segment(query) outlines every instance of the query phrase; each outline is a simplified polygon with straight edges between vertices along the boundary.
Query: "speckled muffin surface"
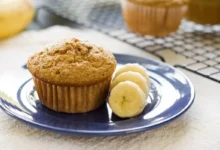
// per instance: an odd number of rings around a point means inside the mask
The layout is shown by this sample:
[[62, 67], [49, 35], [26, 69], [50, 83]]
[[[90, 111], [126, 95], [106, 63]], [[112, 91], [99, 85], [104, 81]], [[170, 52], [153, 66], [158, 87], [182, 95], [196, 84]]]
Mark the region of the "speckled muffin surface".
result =
[[39, 97], [40, 103], [53, 110], [58, 112], [73, 113], [83, 113], [91, 111], [96, 109], [105, 103], [111, 81], [112, 75], [116, 67], [116, 62], [115, 58], [112, 53], [102, 47], [96, 46], [87, 42], [73, 38], [71, 39], [63, 40], [54, 44], [49, 45], [42, 51], [31, 56], [28, 60], [27, 66], [29, 70], [33, 77], [34, 84]]
[[28, 60], [27, 66], [32, 75], [46, 82], [62, 85], [69, 85], [80, 86], [91, 85], [104, 80], [110, 77], [114, 71], [116, 66], [116, 61], [112, 53], [102, 47], [96, 46], [85, 41], [81, 41], [77, 39], [73, 38], [72, 39], [68, 39], [49, 46], [42, 51], [31, 56]]

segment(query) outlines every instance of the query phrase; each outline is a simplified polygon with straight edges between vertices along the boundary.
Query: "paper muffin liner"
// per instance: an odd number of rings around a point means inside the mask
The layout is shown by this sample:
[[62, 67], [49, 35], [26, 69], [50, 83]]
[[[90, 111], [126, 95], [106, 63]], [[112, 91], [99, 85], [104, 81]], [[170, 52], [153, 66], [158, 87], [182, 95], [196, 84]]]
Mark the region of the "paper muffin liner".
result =
[[186, 18], [191, 21], [202, 24], [210, 24], [214, 25], [216, 24], [220, 24], [220, 1], [214, 0], [207, 1], [207, 3], [202, 2], [197, 0], [191, 0], [189, 4], [189, 7], [187, 13]]
[[187, 6], [185, 5], [181, 6], [169, 7], [153, 7], [134, 3], [127, 0], [121, 0], [123, 13], [125, 22], [128, 28], [129, 29], [133, 32], [145, 35], [149, 35], [162, 37], [174, 32], [178, 29], [179, 25], [187, 10]]
[[53, 84], [46, 82], [45, 82], [38, 78], [33, 76], [34, 84], [35, 82], [35, 87], [39, 97], [41, 103], [50, 109], [51, 109], [58, 112], [75, 113], [79, 113], [88, 112], [96, 109], [105, 103], [107, 95], [108, 95], [109, 86], [111, 81], [111, 77], [110, 77], [103, 81], [89, 86], [64, 86]]

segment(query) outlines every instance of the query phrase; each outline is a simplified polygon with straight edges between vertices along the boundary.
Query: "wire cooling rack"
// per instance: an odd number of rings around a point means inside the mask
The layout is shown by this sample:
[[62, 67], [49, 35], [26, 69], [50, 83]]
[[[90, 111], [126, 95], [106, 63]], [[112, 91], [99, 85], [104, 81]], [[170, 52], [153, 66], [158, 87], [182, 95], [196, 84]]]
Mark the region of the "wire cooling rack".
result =
[[115, 38], [122, 41], [146, 51], [158, 57], [163, 61], [166, 61], [162, 52], [171, 51], [187, 58], [174, 66], [179, 67], [186, 69], [210, 79], [216, 81], [220, 83], [220, 26], [207, 26], [209, 25], [204, 26], [183, 20], [178, 31], [164, 38], [158, 38], [150, 36], [142, 36], [129, 32], [126, 28], [121, 12], [120, 1], [118, 0], [64, 0], [47, 0], [47, 3], [38, 9], [45, 9], [67, 19], [97, 30]]

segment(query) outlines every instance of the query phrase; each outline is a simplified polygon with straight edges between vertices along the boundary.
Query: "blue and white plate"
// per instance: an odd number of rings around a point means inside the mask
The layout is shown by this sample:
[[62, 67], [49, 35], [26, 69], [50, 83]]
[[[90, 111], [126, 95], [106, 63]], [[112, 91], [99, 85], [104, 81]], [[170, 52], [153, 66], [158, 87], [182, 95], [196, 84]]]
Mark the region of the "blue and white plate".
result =
[[148, 99], [149, 103], [141, 115], [134, 118], [126, 119], [121, 119], [113, 114], [107, 103], [100, 108], [91, 112], [80, 114], [68, 114], [55, 112], [45, 107], [39, 103], [38, 97], [30, 74], [27, 69], [21, 67], [16, 70], [16, 73], [8, 73], [1, 77], [0, 92], [0, 107], [9, 115], [30, 125], [44, 129], [49, 130], [76, 135], [97, 136], [103, 136], [124, 135], [153, 129], [172, 121], [180, 116], [189, 109], [194, 100], [195, 94], [193, 86], [186, 76], [174, 68], [166, 64], [154, 60], [127, 55], [115, 54], [118, 64], [121, 65], [128, 63], [138, 63], [148, 69], [151, 81], [150, 93]]

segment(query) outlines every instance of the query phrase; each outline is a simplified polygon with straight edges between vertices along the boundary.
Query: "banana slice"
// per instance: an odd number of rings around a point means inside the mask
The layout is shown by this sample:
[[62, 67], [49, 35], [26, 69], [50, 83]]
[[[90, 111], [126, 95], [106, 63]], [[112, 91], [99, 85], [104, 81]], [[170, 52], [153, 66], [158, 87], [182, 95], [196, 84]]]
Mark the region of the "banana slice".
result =
[[130, 81], [126, 81], [120, 83], [113, 88], [110, 94], [109, 100], [109, 104], [113, 112], [118, 116], [124, 118], [133, 117], [139, 115], [144, 109], [147, 104], [146, 97], [144, 93], [138, 85]]
[[134, 64], [127, 64], [120, 68], [118, 70], [115, 74], [114, 79], [119, 75], [122, 73], [129, 71], [137, 72], [140, 73], [146, 80], [149, 87], [150, 85], [150, 79], [147, 73], [147, 70], [142, 66], [136, 63]]
[[129, 72], [124, 72], [119, 75], [113, 80], [111, 84], [110, 89], [111, 90], [118, 84], [121, 82], [128, 81], [134, 82], [135, 83], [142, 89], [144, 93], [148, 94], [149, 90], [149, 87], [146, 80], [140, 73], [136, 72], [128, 71]]

